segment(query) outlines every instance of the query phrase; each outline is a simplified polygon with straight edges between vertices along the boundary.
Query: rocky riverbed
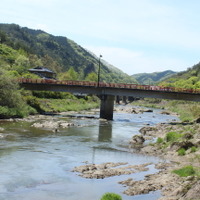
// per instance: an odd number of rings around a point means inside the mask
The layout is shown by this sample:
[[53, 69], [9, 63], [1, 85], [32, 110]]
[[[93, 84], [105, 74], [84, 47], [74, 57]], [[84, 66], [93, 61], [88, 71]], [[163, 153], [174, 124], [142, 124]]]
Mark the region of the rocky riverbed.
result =
[[[145, 194], [155, 191], [160, 190], [163, 196], [159, 200], [195, 200], [200, 199], [199, 195], [200, 193], [200, 179], [198, 174], [193, 175], [191, 176], [181, 177], [173, 172], [174, 170], [182, 168], [186, 166], [193, 166], [199, 173], [200, 153], [200, 124], [195, 122], [193, 123], [178, 123], [174, 122], [174, 123], [159, 124], [153, 127], [147, 126], [142, 128], [139, 135], [134, 135], [130, 141], [128, 148], [136, 150], [138, 154], [153, 155], [162, 158], [165, 162], [156, 164], [155, 167], [159, 172], [155, 174], [150, 174], [145, 176], [144, 180], [138, 180], [129, 179], [118, 182], [127, 188], [124, 193], [130, 196]], [[112, 176], [116, 176], [135, 173], [141, 171], [148, 171], [148, 167], [151, 163], [138, 166], [129, 166], [128, 163], [104, 163], [102, 164], [88, 164], [74, 168], [72, 172], [78, 172], [79, 175], [85, 178], [95, 179], [101, 179]], [[179, 151], [180, 149], [184, 149], [184, 154], [180, 156]], [[122, 112], [130, 112], [130, 109], [126, 110]], [[169, 138], [171, 134], [173, 138], [170, 140]], [[123, 167], [120, 165], [127, 165]]]
[[[155, 167], [159, 172], [155, 174], [150, 174], [145, 176], [144, 180], [136, 180], [130, 179], [118, 182], [125, 187], [124, 193], [131, 196], [132, 195], [146, 194], [150, 192], [160, 190], [163, 196], [160, 200], [195, 200], [199, 199], [200, 189], [200, 182], [198, 173], [191, 176], [181, 177], [172, 172], [176, 169], [179, 169], [188, 166], [193, 166], [197, 171], [199, 170], [200, 154], [200, 125], [198, 121], [193, 123], [179, 123], [159, 124], [156, 126], [147, 126], [140, 129], [140, 134], [132, 136], [129, 145], [130, 150], [134, 149], [138, 154], [153, 155], [162, 158], [165, 162], [156, 164]], [[126, 175], [143, 171], [147, 171], [151, 163], [148, 163], [140, 165], [131, 165], [121, 162], [117, 163], [107, 162], [108, 163], [96, 164], [87, 164], [73, 168], [73, 172], [78, 174], [78, 175], [88, 179], [102, 179], [113, 176]], [[79, 126], [76, 124], [67, 122], [64, 120], [55, 120], [55, 118], [51, 116], [47, 116], [39, 115], [38, 117], [32, 116], [25, 119], [10, 119], [14, 122], [23, 121], [31, 122], [32, 126], [37, 129], [47, 129], [54, 132], [58, 132], [63, 129], [66, 129], [72, 126]], [[121, 108], [116, 111], [119, 112], [126, 112], [135, 114], [145, 112], [153, 112], [147, 109], [141, 109], [126, 108], [128, 109]], [[180, 155], [179, 150], [184, 148], [184, 154]], [[4, 132], [4, 128], [0, 128], [0, 132]], [[69, 113], [72, 115], [75, 113]], [[162, 114], [168, 114], [167, 112]], [[6, 134], [2, 134], [3, 137]]]
[[89, 164], [76, 167], [71, 171], [76, 172], [78, 172], [80, 176], [84, 178], [94, 179], [103, 179], [107, 177], [118, 176], [122, 175], [126, 175], [138, 172], [147, 171], [149, 170], [148, 165], [151, 165], [151, 163], [149, 163], [141, 165], [128, 165], [128, 163], [117, 163], [107, 162], [109, 163], [97, 164]]
[[[147, 155], [152, 155], [161, 157], [167, 161], [164, 163], [160, 163], [155, 167], [161, 171], [155, 174], [147, 175], [144, 180], [140, 181], [135, 181], [130, 179], [120, 182], [122, 184], [129, 188], [124, 192], [128, 195], [133, 195], [140, 194], [149, 193], [150, 191], [161, 190], [163, 197], [159, 199], [166, 200], [195, 200], [200, 199], [200, 179], [199, 175], [200, 151], [200, 124], [195, 122], [193, 123], [182, 123], [160, 124], [154, 127], [145, 127], [140, 130], [141, 135], [133, 136], [130, 142], [132, 148], [140, 146], [138, 152]], [[182, 177], [172, 172], [175, 170], [180, 169], [186, 166], [193, 166], [197, 173], [190, 176]], [[145, 141], [152, 140], [153, 137], [155, 142], [151, 143], [145, 143]]]

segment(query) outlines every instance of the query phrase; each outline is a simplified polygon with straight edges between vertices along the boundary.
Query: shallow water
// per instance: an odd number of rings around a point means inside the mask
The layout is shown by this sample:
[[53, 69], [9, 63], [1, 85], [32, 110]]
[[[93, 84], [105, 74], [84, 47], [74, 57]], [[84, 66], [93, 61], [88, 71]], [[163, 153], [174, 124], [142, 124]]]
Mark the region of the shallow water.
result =
[[111, 122], [107, 122], [96, 119], [84, 119], [66, 118], [66, 116], [55, 116], [54, 118], [58, 120], [64, 120], [72, 122], [79, 126], [72, 127], [60, 130], [57, 134], [49, 130], [41, 129], [30, 127], [31, 122], [0, 122], [0, 126], [6, 129], [2, 133], [3, 137], [0, 138], [0, 200], [77, 200], [81, 199], [86, 200], [98, 200], [105, 192], [112, 192], [120, 194], [124, 200], [148, 200], [146, 199], [156, 200], [160, 195], [159, 191], [146, 195], [142, 195], [131, 197], [123, 194], [123, 190], [127, 189], [117, 182], [131, 178], [138, 180], [143, 179], [146, 174], [155, 173], [154, 164], [149, 166], [149, 171], [129, 175], [125, 175], [107, 178], [99, 180], [84, 179], [71, 170], [76, 166], [82, 165], [86, 162], [98, 164], [106, 162], [127, 162], [131, 165], [135, 165], [152, 162], [153, 163], [159, 162], [158, 158], [149, 156], [139, 155], [128, 150], [128, 142], [134, 134], [138, 134], [138, 130], [147, 124], [153, 125], [162, 122], [170, 121], [175, 119], [178, 120], [176, 117], [159, 114], [160, 110], [154, 110], [153, 113], [134, 114], [120, 113], [114, 113], [114, 120]]

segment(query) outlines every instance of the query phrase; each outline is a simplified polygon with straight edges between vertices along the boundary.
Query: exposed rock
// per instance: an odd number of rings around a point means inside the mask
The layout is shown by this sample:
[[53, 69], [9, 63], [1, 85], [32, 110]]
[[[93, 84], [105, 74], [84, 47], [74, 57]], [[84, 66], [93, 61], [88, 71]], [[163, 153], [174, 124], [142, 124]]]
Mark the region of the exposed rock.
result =
[[[145, 177], [145, 180], [139, 181], [135, 181], [131, 179], [122, 182], [120, 182], [129, 188], [125, 192], [125, 194], [129, 195], [144, 194], [156, 190], [161, 190], [163, 197], [159, 198], [159, 200], [195, 200], [199, 199], [200, 189], [200, 182], [197, 177], [191, 176], [183, 178], [171, 172], [175, 169], [180, 169], [186, 166], [192, 165], [195, 168], [199, 168], [199, 162], [200, 150], [197, 148], [194, 152], [190, 151], [191, 147], [200, 147], [200, 125], [197, 123], [171, 123], [169, 124], [160, 124], [155, 127], [146, 127], [142, 128], [140, 132], [144, 135], [156, 138], [160, 137], [163, 138], [163, 142], [150, 145], [147, 144], [139, 149], [142, 154], [153, 155], [159, 156], [172, 162], [165, 162], [157, 164], [155, 167], [160, 170], [157, 174], [149, 175]], [[184, 135], [176, 141], [171, 144], [170, 142], [167, 143], [164, 139], [169, 132], [175, 132]], [[184, 148], [188, 153], [184, 156], [178, 156], [177, 150]]]
[[32, 127], [39, 128], [45, 128], [53, 130], [54, 132], [58, 132], [58, 129], [61, 128], [67, 128], [75, 125], [73, 123], [69, 123], [64, 121], [45, 121], [43, 122], [37, 122], [33, 124], [32, 123]]
[[200, 181], [196, 182], [198, 183], [188, 185], [188, 189], [189, 189], [187, 193], [184, 195], [184, 199], [198, 200], [200, 197]]
[[188, 141], [179, 141], [181, 142], [176, 142], [172, 143], [172, 146], [171, 144], [170, 149], [176, 151], [182, 148], [184, 148], [186, 150], [194, 146], [195, 146], [192, 142]]
[[196, 123], [200, 123], [200, 118], [197, 118], [199, 119], [196, 119], [195, 123], [196, 121]]
[[134, 135], [132, 138], [132, 139], [129, 143], [131, 146], [132, 147], [139, 145], [142, 145], [145, 141], [144, 137], [139, 135]]
[[171, 112], [167, 111], [163, 111], [159, 114], [170, 115], [171, 115]]
[[193, 134], [189, 133], [185, 133], [183, 137], [183, 139], [187, 139], [188, 140], [193, 138]]
[[143, 110], [143, 112], [153, 112], [153, 110], [151, 109], [147, 109]]
[[146, 133], [148, 132], [157, 131], [157, 128], [153, 127], [144, 127], [140, 129], [139, 132], [144, 135], [148, 134]]
[[79, 172], [81, 177], [93, 179], [103, 179], [107, 177], [125, 175], [130, 174], [141, 171], [146, 171], [149, 169], [146, 167], [152, 163], [149, 163], [141, 165], [130, 165], [122, 167], [118, 167], [122, 165], [126, 165], [129, 163], [112, 163], [108, 162], [110, 163], [96, 164], [92, 164], [76, 167], [71, 171], [75, 172]]
[[[166, 173], [165, 169], [164, 171], [159, 172], [156, 174], [147, 175], [144, 180], [136, 181], [135, 181], [132, 179], [127, 179], [129, 180], [118, 182], [121, 184], [128, 187], [128, 188], [124, 193], [128, 195], [135, 195], [146, 194], [154, 191], [161, 190], [163, 194], [168, 193], [166, 194], [171, 194], [168, 196], [168, 200], [177, 197], [178, 194], [181, 194], [183, 188], [182, 187], [182, 182], [181, 178], [180, 178], [174, 174], [170, 173]], [[177, 189], [177, 190], [175, 189], [176, 187]]]
[[153, 110], [151, 109], [147, 109], [135, 107], [119, 107], [115, 108], [116, 113], [117, 112], [130, 113], [137, 114], [145, 112], [153, 112]]

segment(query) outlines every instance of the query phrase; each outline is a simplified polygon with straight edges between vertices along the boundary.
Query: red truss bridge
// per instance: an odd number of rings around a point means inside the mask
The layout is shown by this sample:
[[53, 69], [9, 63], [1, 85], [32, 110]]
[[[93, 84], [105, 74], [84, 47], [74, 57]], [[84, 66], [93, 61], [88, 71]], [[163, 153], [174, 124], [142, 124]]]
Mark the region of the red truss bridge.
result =
[[167, 87], [147, 85], [130, 84], [116, 83], [111, 83], [82, 81], [73, 81], [69, 80], [65, 81], [61, 81], [50, 79], [33, 79], [21, 78], [17, 80], [19, 81], [20, 86], [28, 90], [50, 91], [65, 92], [69, 92], [75, 94], [87, 94], [87, 95], [91, 94], [99, 96], [101, 100], [100, 114], [100, 118], [111, 120], [113, 119], [113, 113], [114, 101], [116, 96], [122, 96], [140, 98], [151, 98], [170, 99], [181, 100], [196, 101], [200, 101], [200, 89], [188, 89], [171, 87]]

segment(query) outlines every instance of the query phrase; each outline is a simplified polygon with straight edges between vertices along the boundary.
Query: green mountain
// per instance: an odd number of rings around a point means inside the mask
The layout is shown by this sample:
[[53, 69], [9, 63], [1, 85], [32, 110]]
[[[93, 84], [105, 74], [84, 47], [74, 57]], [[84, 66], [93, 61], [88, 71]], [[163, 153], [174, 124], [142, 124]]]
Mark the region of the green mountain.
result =
[[160, 84], [164, 86], [175, 87], [184, 88], [188, 88], [199, 89], [200, 87], [200, 63], [197, 64], [187, 69], [186, 71], [180, 72], [172, 76], [164, 81], [163, 80]]
[[146, 73], [141, 73], [132, 75], [132, 77], [136, 79], [137, 80], [139, 84], [146, 85], [152, 84], [150, 85], [152, 85], [162, 81], [170, 77], [175, 74], [176, 74], [176, 72], [169, 70], [167, 70], [162, 72]]
[[[82, 47], [73, 41], [65, 37], [59, 36], [54, 36], [43, 31], [39, 30], [34, 30], [14, 24], [0, 24], [0, 41], [1, 45], [6, 45], [0, 53], [0, 67], [3, 63], [14, 67], [13, 69], [17, 71], [20, 75], [26, 72], [30, 68], [41, 66], [47, 67], [57, 73], [61, 73], [61, 76], [68, 78], [74, 78], [80, 80], [96, 80], [99, 66], [99, 58]], [[115, 67], [107, 63], [101, 59], [101, 72], [100, 81], [111, 82], [118, 82], [135, 83], [136, 80]], [[62, 74], [69, 71], [75, 73], [75, 76], [64, 75]], [[21, 62], [20, 64], [16, 67], [16, 62]], [[91, 77], [87, 75], [92, 74]]]

